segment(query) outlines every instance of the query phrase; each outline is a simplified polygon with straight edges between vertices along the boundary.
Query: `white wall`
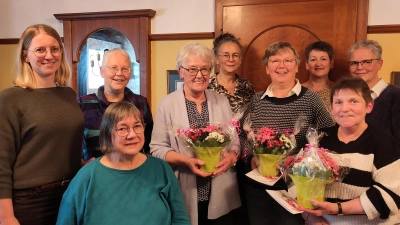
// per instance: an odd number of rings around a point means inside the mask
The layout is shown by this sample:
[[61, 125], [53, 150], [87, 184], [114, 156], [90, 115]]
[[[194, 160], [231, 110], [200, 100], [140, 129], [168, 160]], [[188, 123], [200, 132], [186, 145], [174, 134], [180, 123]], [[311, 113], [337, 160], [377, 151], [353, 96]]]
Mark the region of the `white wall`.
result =
[[52, 14], [67, 13], [110, 11], [145, 9], [151, 9], [156, 11], [156, 15], [152, 20], [151, 28], [153, 34], [172, 33], [183, 33], [210, 32], [214, 32], [214, 0], [0, 0], [0, 39], [5, 38], [19, 38], [25, 28], [33, 24], [39, 23], [43, 23], [53, 26], [63, 37], [62, 25], [62, 21], [58, 21]]
[[375, 25], [396, 24], [400, 24], [400, 15], [399, 11], [400, 7], [400, 0], [370, 0], [369, 5], [369, 20], [368, 24], [371, 25]]
[[[156, 11], [156, 15], [152, 20], [152, 34], [173, 33], [214, 32], [214, 0], [0, 0], [0, 38], [18, 38], [26, 27], [36, 23], [45, 23], [53, 26], [63, 37], [62, 26], [62, 21], [56, 20], [53, 14], [64, 13], [128, 10], [141, 9], [152, 9]], [[400, 24], [400, 14], [397, 12], [400, 7], [400, 0], [370, 0], [369, 25], [392, 24]]]

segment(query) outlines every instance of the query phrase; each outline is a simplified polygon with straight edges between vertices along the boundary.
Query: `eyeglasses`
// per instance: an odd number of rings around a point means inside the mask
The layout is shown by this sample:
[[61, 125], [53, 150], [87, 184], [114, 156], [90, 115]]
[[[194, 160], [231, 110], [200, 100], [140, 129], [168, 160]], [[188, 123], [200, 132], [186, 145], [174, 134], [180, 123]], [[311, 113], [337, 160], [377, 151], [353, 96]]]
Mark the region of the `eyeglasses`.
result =
[[365, 59], [367, 60], [357, 61], [349, 61], [348, 63], [351, 68], [357, 68], [360, 63], [363, 67], [370, 67], [372, 64], [373, 60], [381, 60], [379, 59]]
[[138, 135], [138, 134], [142, 134], [144, 131], [144, 127], [141, 125], [135, 125], [135, 126], [131, 128], [129, 127], [123, 127], [117, 128], [115, 129], [117, 133], [117, 135], [121, 137], [125, 137], [130, 133], [131, 129]]
[[183, 67], [179, 67], [187, 71], [189, 75], [193, 77], [197, 76], [197, 75], [200, 70], [201, 75], [204, 76], [209, 76], [211, 72], [211, 69], [207, 68], [203, 68], [199, 69], [192, 67], [194, 68], [190, 68], [188, 69]]
[[130, 74], [130, 68], [126, 67], [111, 66], [107, 66], [105, 67], [109, 68], [110, 72], [113, 74], [115, 74], [120, 70], [123, 75], [127, 75]]
[[272, 66], [276, 67], [280, 65], [281, 63], [282, 61], [284, 65], [288, 66], [292, 65], [292, 64], [294, 60], [295, 59], [287, 59], [281, 60], [275, 59], [277, 60], [272, 60], [268, 61], [270, 62]]
[[236, 61], [240, 59], [241, 58], [240, 54], [236, 53], [235, 53], [231, 55], [227, 54], [219, 55], [218, 56], [222, 58], [223, 61], [229, 61], [231, 57], [232, 59], [232, 60]]
[[[35, 55], [35, 56], [40, 57], [45, 57], [48, 51], [47, 50], [45, 47], [40, 47], [36, 48], [33, 50], [29, 50], [28, 48], [28, 51], [32, 51]], [[62, 51], [60, 47], [52, 46], [54, 47], [50, 47], [50, 51], [53, 56], [59, 56], [59, 55], [61, 52]]]

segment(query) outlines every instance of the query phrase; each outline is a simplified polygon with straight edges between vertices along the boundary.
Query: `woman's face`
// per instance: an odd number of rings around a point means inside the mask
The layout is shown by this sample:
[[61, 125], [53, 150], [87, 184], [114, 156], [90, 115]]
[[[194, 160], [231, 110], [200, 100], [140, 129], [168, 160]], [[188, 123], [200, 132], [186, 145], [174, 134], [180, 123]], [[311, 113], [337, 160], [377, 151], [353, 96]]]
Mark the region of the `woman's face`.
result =
[[[44, 78], [51, 76], [55, 77], [55, 72], [59, 69], [63, 52], [62, 53], [61, 48], [57, 40], [51, 36], [47, 34], [41, 33], [33, 38], [29, 46], [25, 60], [30, 63], [34, 76]], [[42, 52], [42, 54], [39, 53]]]
[[366, 114], [371, 112], [373, 107], [373, 103], [371, 102], [367, 104], [361, 94], [351, 90], [343, 89], [337, 92], [333, 97], [332, 108], [332, 115], [335, 121], [343, 128], [350, 128], [348, 129], [356, 128], [361, 125], [365, 123], [365, 118]]
[[[127, 57], [118, 53], [114, 53], [108, 57], [108, 59], [104, 67], [103, 68], [102, 66], [100, 71], [101, 75], [104, 79], [104, 84], [105, 90], [111, 91], [113, 93], [119, 93], [123, 92], [130, 79], [130, 67], [131, 63]], [[118, 67], [118, 72], [114, 73], [109, 69], [113, 67]], [[123, 69], [128, 69], [129, 67], [129, 73], [123, 72]]]
[[371, 50], [364, 48], [360, 48], [353, 51], [350, 56], [350, 61], [363, 62], [361, 61], [373, 59], [372, 60], [370, 65], [361, 65], [361, 63], [358, 63], [358, 65], [354, 67], [350, 66], [350, 72], [353, 76], [357, 76], [363, 79], [370, 87], [376, 84], [379, 80], [378, 73], [381, 68], [383, 64], [383, 62], [380, 58], [379, 61], [377, 58]]
[[[118, 122], [113, 132], [112, 138], [112, 142], [114, 146], [115, 152], [128, 155], [135, 155], [139, 153], [143, 147], [144, 143], [144, 130], [143, 126], [140, 121], [137, 120], [134, 116], [130, 116]], [[129, 133], [125, 136], [120, 136], [118, 133], [119, 131], [122, 132], [126, 131], [129, 127]]]
[[180, 77], [184, 79], [184, 87], [185, 93], [188, 92], [191, 94], [197, 95], [203, 93], [208, 86], [209, 82], [209, 75], [205, 76], [202, 75], [200, 71], [194, 76], [189, 75], [189, 72], [185, 69], [195, 69], [199, 70], [204, 69], [210, 69], [211, 65], [212, 64], [208, 61], [206, 60], [190, 54], [186, 61], [183, 65], [184, 68], [179, 68], [179, 71]]
[[308, 60], [306, 62], [306, 68], [310, 73], [311, 76], [318, 77], [328, 77], [328, 76], [330, 69], [332, 69], [334, 65], [334, 61], [333, 60], [331, 61], [328, 55], [329, 54], [323, 51], [313, 50], [311, 51], [310, 51]]
[[216, 57], [216, 63], [219, 67], [220, 68], [220, 72], [226, 74], [235, 74], [237, 70], [241, 63], [241, 55], [239, 46], [235, 43], [231, 42], [226, 42], [220, 46], [218, 55]]
[[276, 55], [269, 57], [267, 66], [266, 67], [266, 73], [271, 76], [271, 80], [273, 85], [284, 85], [282, 86], [292, 85], [295, 79], [295, 76], [298, 71], [298, 66], [293, 51], [289, 49], [282, 49]]

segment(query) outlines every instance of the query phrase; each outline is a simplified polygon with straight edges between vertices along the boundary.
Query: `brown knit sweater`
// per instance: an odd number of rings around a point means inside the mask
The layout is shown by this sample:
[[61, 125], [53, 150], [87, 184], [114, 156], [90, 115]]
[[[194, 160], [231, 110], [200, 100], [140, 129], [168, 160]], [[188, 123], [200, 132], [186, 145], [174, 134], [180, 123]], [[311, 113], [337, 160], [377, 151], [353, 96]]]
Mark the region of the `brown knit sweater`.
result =
[[33, 187], [48, 183], [59, 181], [65, 178], [72, 178], [80, 168], [81, 148], [84, 125], [84, 117], [76, 101], [76, 96], [74, 90], [68, 87], [61, 87], [34, 89], [25, 89], [18, 87], [14, 87], [3, 90], [0, 94], [0, 198], [11, 198], [12, 194], [12, 189], [21, 189]]

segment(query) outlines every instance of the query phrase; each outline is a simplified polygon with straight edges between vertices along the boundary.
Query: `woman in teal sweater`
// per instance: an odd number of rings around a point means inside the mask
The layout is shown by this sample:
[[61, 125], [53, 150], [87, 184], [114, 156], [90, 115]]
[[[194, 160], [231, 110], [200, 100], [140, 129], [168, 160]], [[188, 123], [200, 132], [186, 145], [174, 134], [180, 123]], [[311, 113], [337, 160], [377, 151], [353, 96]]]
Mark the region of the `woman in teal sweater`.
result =
[[104, 155], [83, 167], [71, 182], [62, 199], [57, 224], [93, 224], [100, 225], [117, 224], [121, 225], [128, 224], [186, 225], [190, 224], [186, 211], [178, 182], [170, 166], [162, 160], [140, 153], [144, 143], [144, 128], [143, 119], [137, 108], [129, 102], [121, 101], [108, 107], [104, 114], [100, 130], [100, 147]]

